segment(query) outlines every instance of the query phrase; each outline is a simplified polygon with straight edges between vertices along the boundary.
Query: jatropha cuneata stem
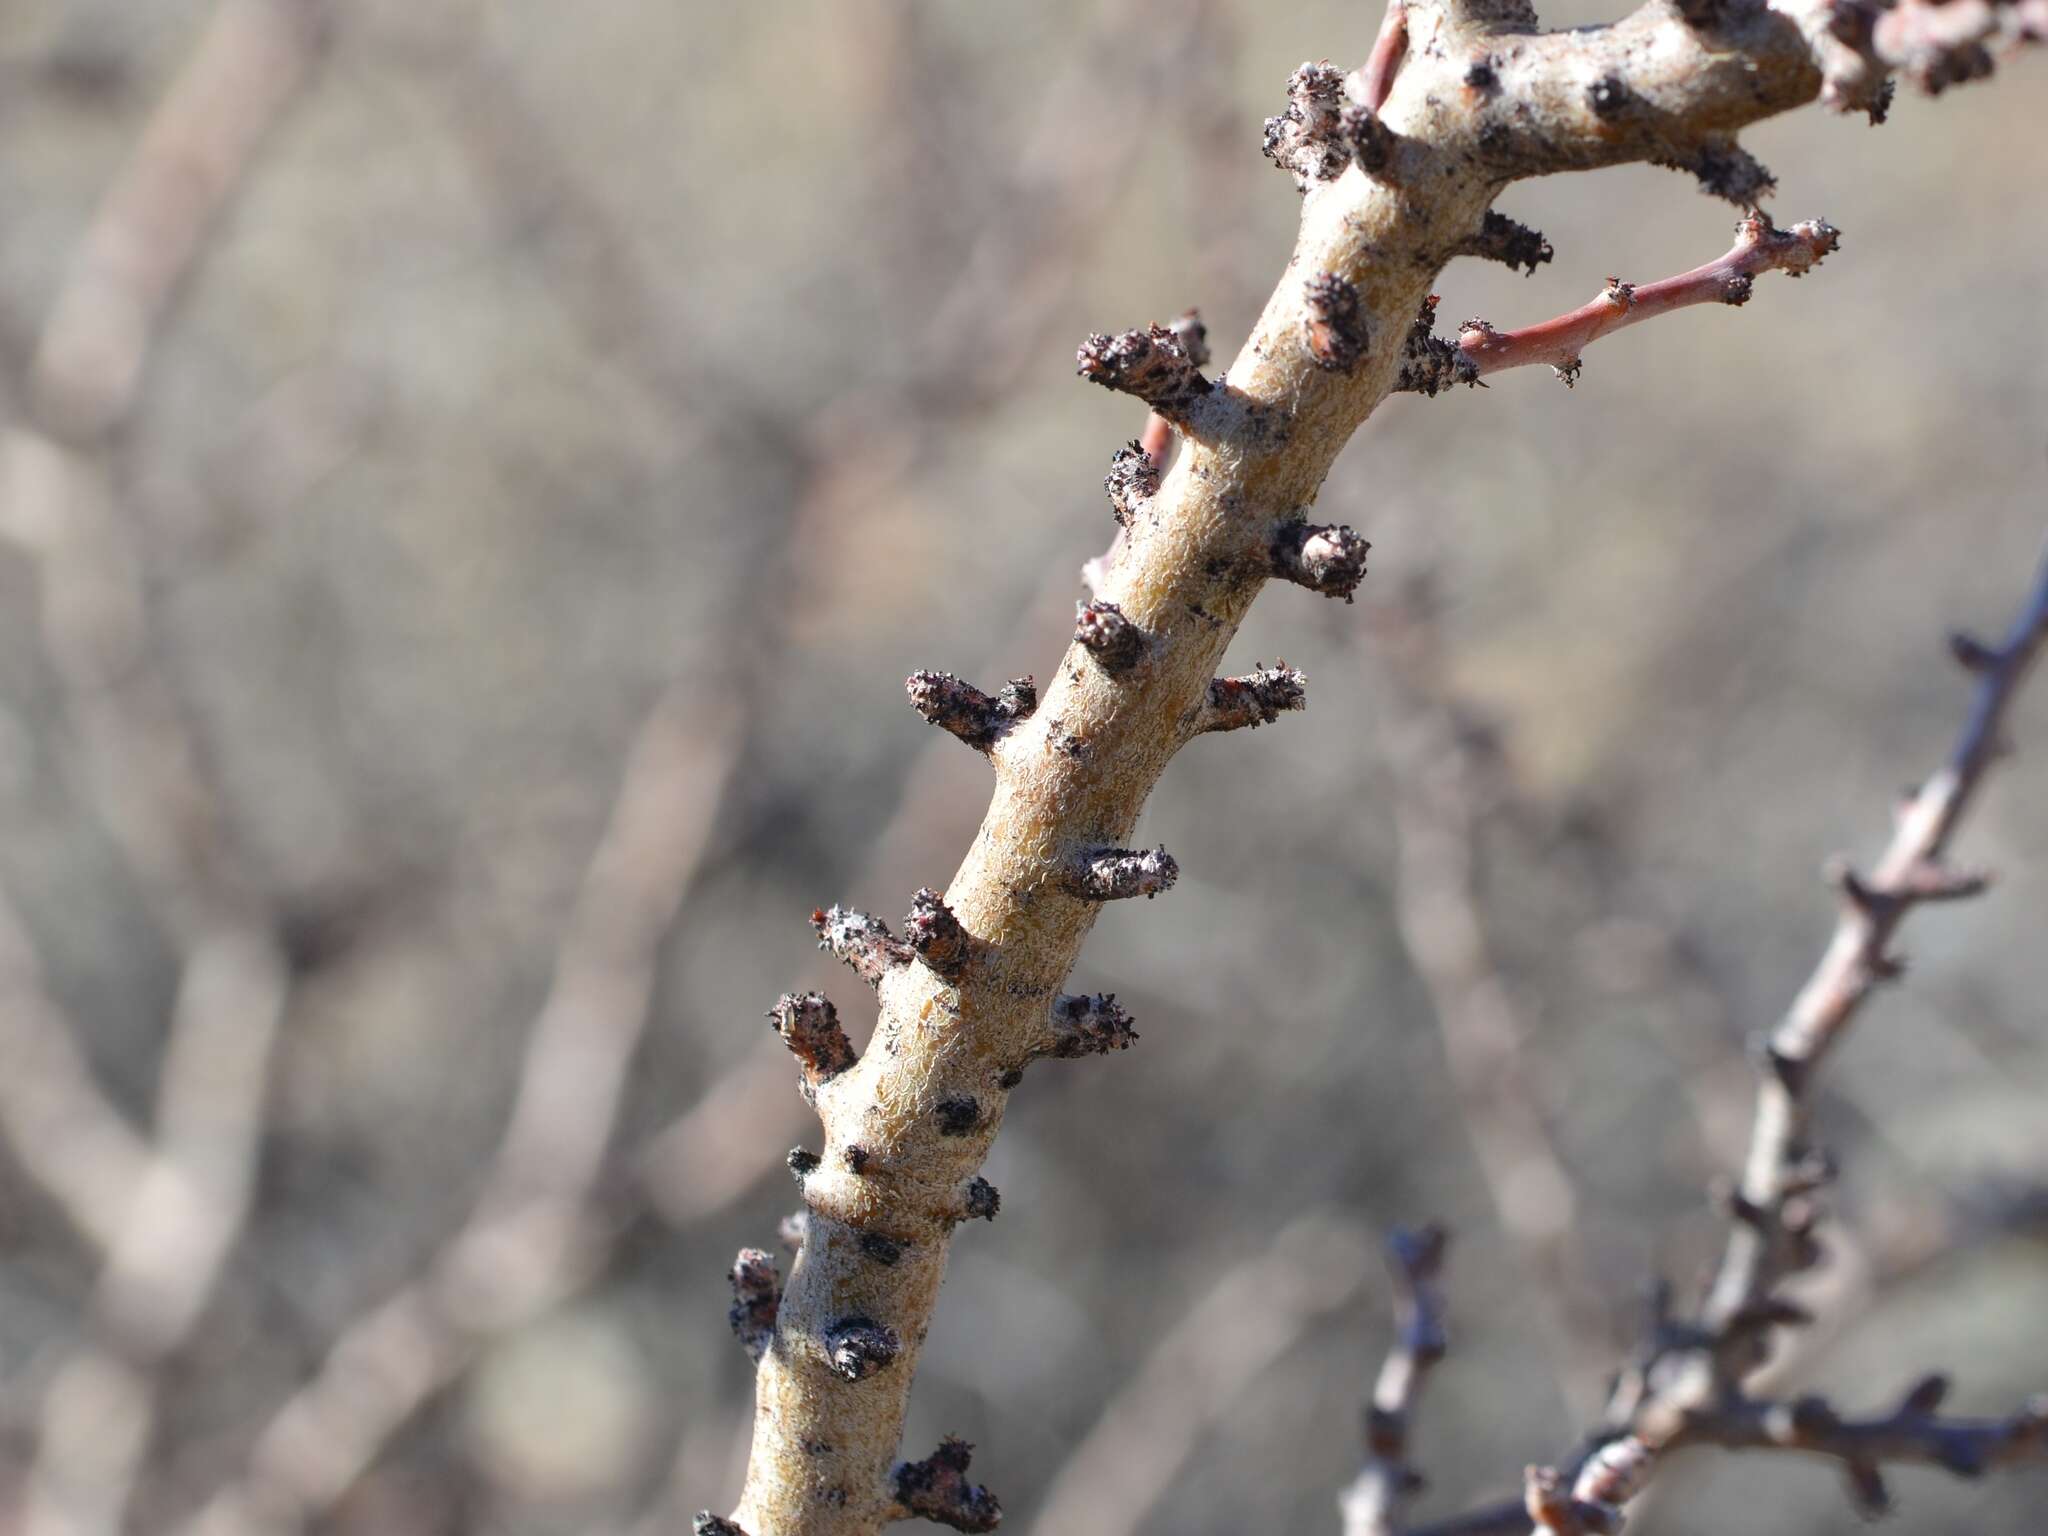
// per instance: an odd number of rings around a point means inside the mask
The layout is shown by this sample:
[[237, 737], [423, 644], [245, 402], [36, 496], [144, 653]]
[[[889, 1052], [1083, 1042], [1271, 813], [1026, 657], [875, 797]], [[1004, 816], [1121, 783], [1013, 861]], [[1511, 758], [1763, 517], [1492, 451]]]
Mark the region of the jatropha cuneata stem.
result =
[[[1802, 256], [1767, 228], [1705, 287], [1609, 286], [1595, 308], [1517, 342], [1514, 333], [1431, 334], [1431, 287], [1448, 261], [1471, 253], [1531, 266], [1548, 253], [1539, 236], [1489, 216], [1494, 196], [1518, 179], [1637, 161], [1676, 165], [1722, 196], [1752, 196], [1768, 176], [1734, 141], [1742, 126], [1815, 99], [1867, 107], [1911, 48], [1913, 76], [1933, 85], [1975, 71], [1986, 37], [1944, 41], [1926, 0], [1905, 0], [1862, 29], [1843, 23], [1848, 0], [1778, 0], [1771, 11], [1687, 1], [1716, 18], [1696, 26], [1661, 0], [1610, 26], [1537, 33], [1523, 0], [1418, 0], [1390, 15], [1361, 75], [1313, 62], [1296, 71], [1265, 147], [1304, 195], [1298, 244], [1266, 308], [1228, 368], [1211, 379], [1196, 322], [1089, 336], [1075, 354], [1080, 375], [1149, 406], [1143, 458], [1118, 457], [1107, 486], [1122, 529], [1042, 697], [1022, 683], [991, 697], [945, 673], [917, 673], [908, 689], [921, 714], [989, 756], [996, 781], [987, 816], [942, 897], [920, 895], [901, 939], [875, 918], [837, 907], [814, 914], [821, 942], [877, 989], [875, 1043], [831, 1077], [801, 1056], [826, 1134], [823, 1150], [792, 1154], [805, 1202], [800, 1239], [757, 1370], [755, 1436], [745, 1489], [728, 1525], [753, 1536], [871, 1536], [909, 1512], [971, 1525], [994, 1505], [964, 1483], [964, 1446], [897, 1470], [907, 1398], [955, 1227], [995, 1207], [978, 1174], [1009, 1094], [1033, 1059], [1106, 1055], [1131, 1043], [1131, 1021], [1110, 997], [1060, 995], [1105, 896], [1164, 889], [1164, 857], [1129, 851], [1146, 799], [1175, 752], [1196, 736], [1267, 723], [1302, 703], [1301, 677], [1282, 667], [1224, 676], [1223, 657], [1259, 590], [1273, 576], [1348, 600], [1365, 574], [1366, 540], [1353, 530], [1301, 521], [1347, 438], [1398, 383], [1431, 392], [1703, 296], [1734, 303], [1765, 256], [1792, 271]], [[1997, 29], [2021, 8], [1985, 0]], [[1167, 463], [1162, 422], [1182, 439]]]

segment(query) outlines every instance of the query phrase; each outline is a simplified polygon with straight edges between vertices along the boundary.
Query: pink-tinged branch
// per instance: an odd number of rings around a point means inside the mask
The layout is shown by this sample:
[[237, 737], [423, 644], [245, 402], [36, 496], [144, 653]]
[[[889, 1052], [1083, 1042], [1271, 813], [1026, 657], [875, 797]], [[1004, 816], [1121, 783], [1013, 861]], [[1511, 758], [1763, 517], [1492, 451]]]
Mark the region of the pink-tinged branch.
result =
[[1741, 305], [1749, 299], [1756, 276], [1773, 270], [1803, 276], [1839, 245], [1839, 232], [1824, 220], [1804, 221], [1787, 230], [1777, 229], [1761, 212], [1752, 212], [1738, 224], [1735, 244], [1720, 258], [1676, 276], [1640, 286], [1611, 279], [1600, 295], [1579, 308], [1545, 322], [1504, 332], [1478, 320], [1465, 323], [1456, 344], [1464, 364], [1456, 381], [1469, 383], [1505, 369], [1548, 363], [1569, 384], [1575, 382], [1585, 348], [1616, 331], [1692, 305], [1711, 303]]
[[1391, 92], [1395, 78], [1408, 51], [1409, 38], [1406, 0], [1389, 0], [1382, 24], [1368, 59], [1358, 72], [1358, 91], [1364, 105], [1376, 114], [1381, 110]]

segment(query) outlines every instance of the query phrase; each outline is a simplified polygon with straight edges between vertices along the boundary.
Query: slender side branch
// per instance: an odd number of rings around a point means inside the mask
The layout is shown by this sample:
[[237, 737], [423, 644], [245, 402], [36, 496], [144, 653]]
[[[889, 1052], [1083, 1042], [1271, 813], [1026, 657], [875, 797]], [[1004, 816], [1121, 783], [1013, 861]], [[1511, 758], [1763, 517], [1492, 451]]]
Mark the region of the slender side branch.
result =
[[1443, 1228], [1433, 1225], [1417, 1230], [1397, 1229], [1388, 1239], [1388, 1266], [1392, 1279], [1397, 1335], [1377, 1377], [1366, 1416], [1367, 1457], [1359, 1475], [1340, 1497], [1344, 1536], [1399, 1536], [1407, 1499], [1422, 1483], [1408, 1461], [1408, 1437], [1412, 1412], [1432, 1367], [1443, 1357], [1448, 1345], [1440, 1275], [1449, 1238]]
[[1239, 676], [1214, 678], [1206, 697], [1191, 715], [1188, 735], [1249, 728], [1276, 722], [1281, 713], [1306, 708], [1306, 677], [1302, 672], [1280, 663], [1271, 669], [1256, 663], [1253, 672]]
[[[1450, 382], [1468, 383], [1511, 368], [1548, 363], [1569, 386], [1577, 381], [1585, 348], [1611, 333], [1688, 306], [1714, 302], [1738, 307], [1748, 301], [1758, 274], [1781, 270], [1794, 277], [1803, 276], [1839, 246], [1839, 232], [1823, 220], [1804, 221], [1788, 231], [1775, 228], [1761, 212], [1752, 212], [1737, 225], [1735, 243], [1724, 256], [1676, 276], [1640, 286], [1611, 278], [1601, 294], [1583, 306], [1551, 320], [1510, 331], [1499, 331], [1485, 321], [1467, 321], [1460, 329]], [[1433, 394], [1419, 374], [1412, 388]]]
[[[1945, 1376], [1928, 1375], [1908, 1390], [1892, 1414], [1868, 1421], [1845, 1418], [1819, 1397], [1771, 1403], [1746, 1396], [1743, 1380], [1767, 1357], [1776, 1330], [1812, 1321], [1805, 1311], [1777, 1292], [1781, 1280], [1817, 1261], [1818, 1191], [1834, 1177], [1832, 1163], [1809, 1139], [1812, 1092], [1819, 1070], [1877, 984], [1899, 973], [1889, 945], [1906, 914], [1923, 902], [1959, 898], [1983, 889], [1984, 876], [1948, 867], [1945, 853], [1987, 770], [2004, 750], [2003, 724], [2018, 689], [2048, 642], [2048, 557], [2044, 557], [2021, 611], [1999, 644], [1953, 639], [1950, 648], [1977, 682], [1968, 716], [1944, 767], [1900, 807], [1892, 841], [1870, 877], [1837, 871], [1843, 906], [1833, 937], [1816, 969], [1760, 1052], [1756, 1116], [1742, 1180], [1721, 1194], [1732, 1223], [1721, 1266], [1696, 1318], [1672, 1319], [1660, 1302], [1648, 1350], [1617, 1377], [1605, 1419], [1578, 1465], [1583, 1480], [1615, 1444], [1628, 1446], [1629, 1486], [1639, 1487], [1666, 1453], [1694, 1446], [1810, 1452], [1840, 1461], [1852, 1496], [1865, 1513], [1880, 1513], [1888, 1501], [1880, 1466], [1893, 1462], [1933, 1465], [1968, 1478], [2003, 1465], [2048, 1463], [2048, 1396], [2005, 1419], [1943, 1419], [1936, 1414], [1949, 1389]], [[1532, 1468], [1521, 1507], [1503, 1503], [1416, 1530], [1411, 1536], [1477, 1536], [1535, 1528], [1561, 1536], [1618, 1530], [1618, 1501], [1564, 1493], [1566, 1473]]]

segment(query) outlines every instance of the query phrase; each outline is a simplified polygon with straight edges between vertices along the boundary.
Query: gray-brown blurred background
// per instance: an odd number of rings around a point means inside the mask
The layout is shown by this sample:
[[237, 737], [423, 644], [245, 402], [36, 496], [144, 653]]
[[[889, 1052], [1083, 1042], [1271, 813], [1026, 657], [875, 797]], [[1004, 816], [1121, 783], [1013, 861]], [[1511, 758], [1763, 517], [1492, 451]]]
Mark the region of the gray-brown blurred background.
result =
[[[1053, 666], [1087, 560], [1113, 531], [1098, 481], [1135, 410], [1071, 377], [1078, 337], [1201, 307], [1227, 360], [1285, 260], [1298, 198], [1257, 147], [1295, 63], [1364, 56], [1375, 9], [1237, 0], [989, 4], [482, 0], [3, 0], [0, 43], [0, 1528], [25, 1531], [660, 1532], [735, 1497], [745, 1457], [750, 1372], [726, 1328], [724, 1267], [793, 1205], [782, 1154], [813, 1133], [760, 1014], [781, 990], [828, 987], [860, 1039], [870, 999], [811, 949], [805, 914], [834, 899], [894, 915], [951, 872], [985, 804], [986, 765], [914, 717], [899, 680], [934, 665], [986, 682]], [[962, 1433], [1020, 1533], [1329, 1531], [1388, 1324], [1377, 1240], [1394, 1221], [1450, 1222], [1453, 1343], [1418, 1426], [1431, 1513], [1497, 1494], [1571, 1444], [1660, 1273], [1688, 1292], [1720, 1236], [1702, 1191], [1747, 1134], [1743, 1039], [1782, 1009], [1827, 935], [1824, 856], [1875, 851], [1896, 791], [1937, 764], [1967, 702], [1943, 629], [2003, 624], [2041, 547], [2048, 459], [2048, 73], [2027, 59], [1876, 130], [1810, 110], [1749, 135], [1780, 177], [1779, 219], [1826, 214], [1846, 235], [1823, 272], [1603, 343], [1570, 393], [1537, 369], [1450, 398], [1389, 400], [1339, 462], [1318, 510], [1372, 537], [1374, 570], [1354, 608], [1272, 590], [1234, 653], [1307, 669], [1308, 714], [1187, 750], [1142, 825], [1185, 871], [1170, 897], [1105, 914], [1076, 983], [1120, 995], [1144, 1036], [1131, 1054], [1034, 1072], [991, 1160], [1002, 1218], [962, 1233], [915, 1394], [909, 1449]], [[2001, 1413], [2047, 1385], [2048, 705], [2035, 697], [1959, 851], [2002, 872], [1991, 898], [1913, 920], [1908, 981], [1879, 998], [1829, 1078], [1821, 1126], [1846, 1168], [1817, 1328], [1784, 1377], [1881, 1409], [1924, 1367], [1954, 1370], [1960, 1408]], [[1719, 254], [1733, 217], [1674, 174], [1638, 169], [1513, 188], [1501, 204], [1558, 246], [1533, 279], [1462, 262], [1443, 276], [1444, 315], [1520, 323]], [[1829, 1533], [1857, 1525], [1827, 1466], [1706, 1460], [1664, 1480], [1643, 1531]], [[1980, 1485], [1900, 1473], [1901, 1532], [2041, 1530], [2040, 1472]]]

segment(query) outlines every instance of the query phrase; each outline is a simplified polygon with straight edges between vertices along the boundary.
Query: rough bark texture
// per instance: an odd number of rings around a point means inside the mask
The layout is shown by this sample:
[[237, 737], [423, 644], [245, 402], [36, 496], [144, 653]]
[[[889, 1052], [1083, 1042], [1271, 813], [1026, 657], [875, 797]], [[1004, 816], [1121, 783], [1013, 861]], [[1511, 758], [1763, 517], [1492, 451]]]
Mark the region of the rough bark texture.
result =
[[[1742, 125], [1815, 99], [1824, 86], [1806, 15], [1732, 5], [1697, 27], [1659, 0], [1612, 27], [1536, 36], [1525, 7], [1468, 2], [1414, 7], [1384, 33], [1368, 80], [1347, 85], [1326, 65], [1297, 70], [1287, 113], [1268, 125], [1268, 150], [1305, 191], [1297, 249], [1254, 331], [1221, 381], [1202, 376], [1196, 347], [1162, 326], [1088, 338], [1077, 359], [1084, 378], [1137, 395], [1183, 434], [1183, 450], [1156, 490], [1133, 483], [1119, 546], [1099, 567], [1094, 602], [1034, 712], [996, 726], [972, 697], [946, 725], [989, 753], [997, 783], [986, 819], [943, 900], [965, 936], [941, 969], [877, 939], [846, 955], [880, 991], [874, 1042], [856, 1064], [815, 1085], [823, 1154], [797, 1158], [806, 1208], [802, 1238], [759, 1369], [752, 1462], [734, 1522], [751, 1536], [850, 1536], [912, 1514], [897, 1467], [905, 1407], [956, 1223], [989, 1203], [969, 1195], [1025, 1064], [1061, 1050], [1055, 1000], [1100, 907], [1069, 876], [1095, 850], [1128, 848], [1144, 801], [1177, 750], [1195, 734], [1255, 719], [1216, 694], [1216, 666], [1283, 549], [1348, 437], [1397, 383], [1412, 323], [1444, 263], [1484, 240], [1493, 197], [1515, 178], [1645, 159], [1686, 168], [1719, 193], [1752, 197], [1767, 177], [1731, 138]], [[1141, 644], [1105, 643], [1105, 614], [1128, 626]], [[991, 1524], [990, 1499], [977, 1489], [971, 1519]], [[970, 1122], [948, 1108], [969, 1099], [978, 1107]]]

